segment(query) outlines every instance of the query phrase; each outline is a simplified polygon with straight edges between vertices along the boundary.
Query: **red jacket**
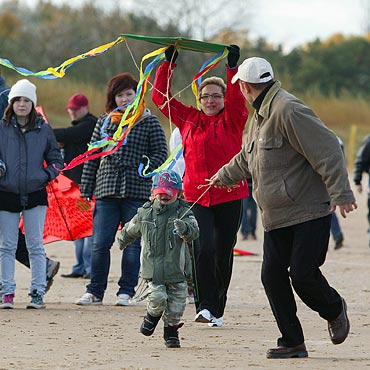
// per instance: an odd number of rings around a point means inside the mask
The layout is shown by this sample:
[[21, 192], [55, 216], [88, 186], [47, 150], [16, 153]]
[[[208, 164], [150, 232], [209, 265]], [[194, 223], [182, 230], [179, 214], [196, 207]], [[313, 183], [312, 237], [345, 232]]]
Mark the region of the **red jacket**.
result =
[[227, 66], [227, 85], [224, 108], [217, 116], [208, 116], [194, 107], [185, 105], [173, 98], [169, 90], [166, 98], [167, 87], [170, 91], [174, 66], [165, 60], [157, 71], [152, 96], [153, 101], [165, 116], [178, 127], [181, 133], [184, 157], [186, 166], [183, 181], [184, 196], [188, 202], [195, 202], [206, 207], [229, 201], [240, 199], [248, 196], [248, 189], [247, 180], [239, 183], [240, 187], [231, 190], [211, 188], [201, 199], [197, 200], [205, 190], [205, 187], [198, 188], [199, 185], [207, 185], [205, 179], [209, 179], [213, 175], [236, 154], [240, 151], [242, 144], [242, 135], [248, 115], [248, 111], [245, 104], [245, 100], [241, 92], [238, 84], [232, 84], [231, 80], [237, 69], [230, 70]]

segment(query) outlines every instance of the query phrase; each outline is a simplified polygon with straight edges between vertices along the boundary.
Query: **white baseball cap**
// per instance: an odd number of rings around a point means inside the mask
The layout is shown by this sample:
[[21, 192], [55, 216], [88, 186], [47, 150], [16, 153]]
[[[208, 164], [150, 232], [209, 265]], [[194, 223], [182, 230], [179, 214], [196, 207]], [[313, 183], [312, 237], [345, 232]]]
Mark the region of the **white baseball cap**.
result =
[[252, 57], [243, 61], [243, 62], [238, 68], [238, 72], [233, 76], [232, 81], [233, 84], [239, 80], [239, 79], [246, 82], [253, 83], [265, 83], [273, 80], [274, 76], [273, 70], [271, 64], [266, 60], [262, 58], [258, 57]]

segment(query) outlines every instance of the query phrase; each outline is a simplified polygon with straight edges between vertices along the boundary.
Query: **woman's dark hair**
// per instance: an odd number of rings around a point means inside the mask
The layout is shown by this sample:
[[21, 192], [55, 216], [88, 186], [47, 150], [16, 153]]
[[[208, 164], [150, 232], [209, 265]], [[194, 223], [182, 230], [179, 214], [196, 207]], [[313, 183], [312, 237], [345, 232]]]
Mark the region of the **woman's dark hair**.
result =
[[[28, 119], [27, 124], [23, 127], [26, 129], [33, 129], [35, 125], [38, 116], [38, 112], [37, 112], [33, 103], [32, 104], [32, 109], [28, 117]], [[10, 124], [12, 116], [16, 115], [13, 108], [14, 102], [19, 100], [20, 98], [21, 97], [16, 97], [12, 99], [11, 100], [5, 110], [5, 116], [7, 124]]]
[[108, 82], [108, 86], [106, 96], [106, 104], [105, 106], [106, 112], [110, 112], [117, 107], [115, 100], [115, 96], [122, 91], [128, 89], [132, 89], [136, 92], [137, 87], [138, 83], [132, 74], [128, 73], [122, 73], [115, 76]]

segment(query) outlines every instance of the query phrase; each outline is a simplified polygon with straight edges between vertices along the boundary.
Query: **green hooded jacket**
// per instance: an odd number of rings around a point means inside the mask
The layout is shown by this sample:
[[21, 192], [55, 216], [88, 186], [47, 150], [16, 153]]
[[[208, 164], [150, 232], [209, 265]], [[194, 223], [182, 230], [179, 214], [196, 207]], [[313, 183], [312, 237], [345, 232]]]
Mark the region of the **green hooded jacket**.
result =
[[[186, 201], [177, 199], [173, 204], [164, 205], [157, 201], [147, 202], [139, 208], [137, 213], [132, 220], [125, 224], [119, 237], [120, 242], [126, 245], [131, 243], [138, 237], [142, 236], [141, 267], [141, 276], [145, 279], [150, 280], [155, 284], [160, 284], [175, 283], [184, 281], [191, 277], [191, 261], [189, 249], [187, 243], [197, 239], [199, 235], [199, 230], [197, 222]], [[174, 219], [181, 219], [186, 225], [186, 231], [181, 235], [175, 232]]]

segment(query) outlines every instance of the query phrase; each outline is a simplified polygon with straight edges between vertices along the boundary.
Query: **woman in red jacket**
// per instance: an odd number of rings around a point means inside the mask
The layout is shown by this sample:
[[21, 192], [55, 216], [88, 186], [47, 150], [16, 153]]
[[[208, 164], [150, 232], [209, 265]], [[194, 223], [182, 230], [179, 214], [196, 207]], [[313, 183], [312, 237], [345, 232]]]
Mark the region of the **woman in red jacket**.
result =
[[165, 116], [179, 128], [181, 134], [185, 164], [185, 172], [183, 180], [184, 196], [189, 203], [195, 203], [192, 209], [200, 227], [200, 237], [196, 242], [194, 251], [195, 265], [194, 278], [198, 294], [195, 321], [207, 323], [211, 326], [222, 326], [229, 284], [231, 279], [233, 260], [233, 251], [240, 222], [242, 199], [248, 196], [248, 186], [246, 180], [230, 191], [212, 187], [204, 195], [205, 188], [199, 186], [206, 184], [206, 180], [214, 174], [236, 154], [240, 151], [242, 143], [242, 134], [248, 115], [245, 100], [238, 87], [230, 83], [237, 70], [236, 66], [239, 58], [239, 47], [232, 44], [229, 48], [227, 72], [227, 87], [220, 77], [211, 77], [204, 80], [199, 88], [199, 98], [201, 110], [183, 104], [172, 97], [170, 90], [176, 60], [178, 53], [172, 45], [166, 51], [166, 60], [157, 70], [152, 97], [153, 101]]

